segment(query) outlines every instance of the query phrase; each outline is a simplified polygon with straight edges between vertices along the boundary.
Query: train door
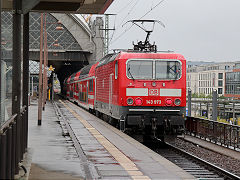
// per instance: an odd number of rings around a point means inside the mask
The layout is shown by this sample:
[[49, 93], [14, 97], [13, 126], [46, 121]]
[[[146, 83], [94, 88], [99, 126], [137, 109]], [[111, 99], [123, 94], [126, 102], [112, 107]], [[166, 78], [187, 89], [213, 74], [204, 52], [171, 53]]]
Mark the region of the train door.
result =
[[88, 100], [89, 88], [89, 81], [87, 81], [86, 86], [86, 104], [88, 104]]
[[110, 77], [109, 84], [110, 82], [109, 87], [109, 112], [112, 113], [112, 110], [113, 106], [112, 108], [113, 104], [113, 75], [115, 74], [110, 74]]
[[82, 101], [83, 100], [82, 91], [83, 93], [81, 81], [79, 84], [79, 101]]
[[74, 98], [75, 92], [75, 83], [73, 83], [72, 90], [72, 98]]
[[97, 92], [97, 77], [95, 77], [94, 84], [94, 106], [96, 106], [96, 102]]
[[70, 88], [70, 98], [73, 98], [73, 85], [71, 83]]

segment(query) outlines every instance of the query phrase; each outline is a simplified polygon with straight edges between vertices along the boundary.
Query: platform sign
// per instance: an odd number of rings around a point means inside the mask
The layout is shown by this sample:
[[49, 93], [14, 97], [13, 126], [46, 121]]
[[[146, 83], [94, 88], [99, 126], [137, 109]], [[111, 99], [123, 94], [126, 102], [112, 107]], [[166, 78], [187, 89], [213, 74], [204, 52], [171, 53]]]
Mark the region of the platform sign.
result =
[[48, 70], [50, 71], [54, 71], [55, 67], [54, 69], [52, 66], [51, 64]]
[[186, 108], [186, 116], [188, 116], [188, 108]]

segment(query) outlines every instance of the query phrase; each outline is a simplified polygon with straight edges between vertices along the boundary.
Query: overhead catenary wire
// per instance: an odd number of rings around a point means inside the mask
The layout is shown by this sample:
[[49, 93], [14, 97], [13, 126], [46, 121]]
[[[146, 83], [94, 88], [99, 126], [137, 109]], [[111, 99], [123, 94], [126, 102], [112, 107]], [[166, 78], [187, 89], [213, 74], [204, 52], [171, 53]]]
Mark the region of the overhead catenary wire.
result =
[[[129, 3], [128, 3], [124, 6], [122, 6], [124, 7], [120, 9], [117, 13], [118, 14], [119, 13], [130, 5], [134, 0], [130, 0]], [[137, 1], [138, 1], [139, 0], [137, 0]]]
[[[126, 19], [131, 13], [132, 11], [139, 1], [140, 0], [137, 0], [128, 12], [127, 14], [122, 20], [116, 28], [117, 29], [121, 28], [120, 27]], [[109, 43], [111, 43], [112, 40], [116, 30], [114, 31]], [[132, 2], [133, 2], [133, 1], [132, 0]], [[131, 3], [130, 2], [130, 4], [131, 4]]]
[[113, 40], [115, 41], [110, 42], [110, 44], [114, 44], [114, 42], [115, 42], [120, 38], [128, 31], [133, 27], [133, 23], [130, 27], [131, 28], [125, 29], [125, 31], [119, 35], [116, 39]]
[[117, 27], [117, 28], [120, 27], [125, 20], [131, 13], [132, 11], [136, 6], [139, 2], [139, 0], [137, 0], [128, 12], [127, 14], [122, 20]]
[[[163, 0], [162, 0], [158, 3], [147, 12], [141, 17], [138, 19], [141, 20], [143, 18], [157, 7], [162, 3], [165, 1]], [[130, 27], [130, 28], [127, 29], [117, 37], [111, 42], [109, 43], [112, 44], [113, 44], [119, 39], [128, 31], [133, 27], [133, 23]]]
[[163, 0], [160, 1], [160, 2], [153, 7], [138, 20], [140, 20], [148, 14], [157, 7], [163, 2], [165, 1]]

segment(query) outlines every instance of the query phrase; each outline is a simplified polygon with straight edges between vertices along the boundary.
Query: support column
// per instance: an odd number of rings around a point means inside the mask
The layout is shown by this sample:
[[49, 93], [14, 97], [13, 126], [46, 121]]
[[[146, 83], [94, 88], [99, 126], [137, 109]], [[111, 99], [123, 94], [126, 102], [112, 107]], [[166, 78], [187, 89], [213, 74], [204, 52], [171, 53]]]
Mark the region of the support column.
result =
[[45, 109], [46, 98], [47, 85], [46, 81], [47, 71], [47, 65], [46, 67], [47, 61], [47, 51], [46, 53], [47, 47], [47, 38], [46, 23], [46, 16], [47, 16], [45, 12], [44, 14], [44, 64], [43, 79], [43, 112]]
[[209, 103], [207, 102], [206, 108], [207, 112], [206, 110], [206, 115], [207, 119], [209, 119], [208, 114], [209, 116]]
[[54, 101], [54, 79], [55, 75], [52, 71], [53, 75], [52, 73], [53, 77], [52, 75], [52, 85], [51, 89], [52, 93], [52, 101]]
[[202, 116], [202, 106], [200, 101], [200, 116]]
[[191, 117], [191, 89], [189, 89], [188, 92], [188, 117]]
[[15, 163], [15, 174], [18, 174], [19, 171], [18, 166], [18, 162], [20, 162], [20, 145], [21, 125], [20, 107], [21, 89], [20, 91], [21, 83], [21, 35], [22, 37], [21, 30], [21, 12], [20, 14], [21, 6], [21, 1], [17, 0], [13, 0], [13, 5], [14, 9], [13, 16], [13, 53], [12, 58], [13, 56], [12, 63], [12, 114], [17, 114], [16, 129], [16, 143], [15, 156], [16, 154]]
[[235, 115], [236, 117], [235, 112], [235, 103], [233, 101], [233, 120], [232, 124], [235, 125], [236, 120], [235, 122]]
[[29, 96], [29, 58], [29, 13], [28, 13], [24, 15], [23, 30], [23, 81], [22, 79], [23, 85], [23, 106], [26, 106], [26, 111], [24, 115], [24, 151], [27, 147], [28, 133], [28, 114]]
[[215, 89], [213, 92], [212, 107], [213, 111], [212, 109], [212, 119], [215, 121], [217, 121], [217, 92]]
[[42, 57], [43, 53], [42, 55], [43, 41], [43, 13], [41, 13], [41, 22], [40, 37], [40, 56], [39, 71], [39, 85], [38, 92], [39, 90], [38, 103], [38, 125], [41, 125], [42, 119], [42, 98], [43, 100], [42, 93], [42, 82], [43, 84], [42, 77]]

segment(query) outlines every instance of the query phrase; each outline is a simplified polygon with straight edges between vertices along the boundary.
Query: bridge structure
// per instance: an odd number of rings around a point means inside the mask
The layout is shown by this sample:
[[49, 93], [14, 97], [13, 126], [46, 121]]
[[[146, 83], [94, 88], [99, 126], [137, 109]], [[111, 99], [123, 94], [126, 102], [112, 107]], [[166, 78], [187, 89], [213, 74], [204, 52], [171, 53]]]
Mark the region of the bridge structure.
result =
[[[81, 15], [77, 16], [73, 14], [55, 13], [46, 13], [46, 31], [47, 35], [48, 61], [48, 66], [52, 65], [61, 83], [62, 83], [64, 79], [81, 68], [85, 65], [92, 63], [101, 58], [103, 54], [103, 41], [99, 41], [99, 38], [102, 38], [102, 32], [97, 30], [98, 28], [102, 28], [103, 24], [103, 20], [101, 18], [97, 18], [93, 24], [95, 31], [92, 31], [89, 26]], [[29, 21], [29, 59], [35, 61], [40, 61], [40, 30], [41, 13], [31, 11]], [[12, 14], [9, 12], [2, 12], [2, 59], [6, 62], [11, 62], [7, 67], [11, 67], [12, 53], [12, 43], [11, 38], [12, 26], [11, 22], [12, 18]]]

